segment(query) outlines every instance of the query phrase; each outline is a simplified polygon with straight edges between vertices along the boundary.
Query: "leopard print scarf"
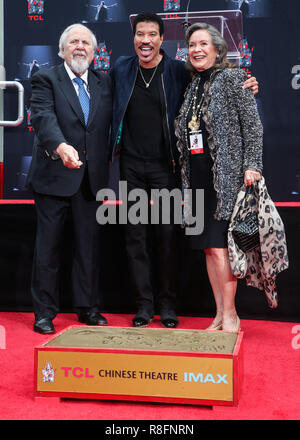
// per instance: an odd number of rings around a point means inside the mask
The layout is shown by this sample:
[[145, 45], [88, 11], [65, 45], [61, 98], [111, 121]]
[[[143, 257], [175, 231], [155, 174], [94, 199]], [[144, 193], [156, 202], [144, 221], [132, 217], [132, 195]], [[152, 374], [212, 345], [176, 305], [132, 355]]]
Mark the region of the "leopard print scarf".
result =
[[[246, 188], [242, 187], [238, 194], [235, 206], [232, 215], [228, 232], [228, 250], [230, 263], [233, 275], [239, 278], [245, 278], [247, 285], [254, 287], [265, 292], [268, 303], [271, 308], [276, 308], [278, 304], [278, 294], [275, 281], [278, 274], [289, 267], [288, 253], [284, 226], [281, 218], [275, 206], [268, 193], [263, 176], [260, 181], [256, 183], [254, 192], [246, 194]], [[232, 234], [232, 230], [250, 211], [257, 211], [258, 216], [260, 243], [260, 247], [245, 253], [238, 248], [234, 241]], [[255, 198], [254, 203], [251, 197]]]

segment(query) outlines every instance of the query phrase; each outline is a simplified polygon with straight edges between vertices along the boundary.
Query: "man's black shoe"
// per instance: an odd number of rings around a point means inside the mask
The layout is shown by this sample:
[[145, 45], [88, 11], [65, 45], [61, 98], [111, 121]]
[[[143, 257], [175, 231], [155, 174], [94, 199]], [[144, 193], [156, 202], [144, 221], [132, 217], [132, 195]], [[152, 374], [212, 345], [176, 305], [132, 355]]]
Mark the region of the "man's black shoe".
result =
[[163, 326], [167, 328], [176, 328], [178, 325], [178, 320], [176, 319], [162, 319], [161, 321]]
[[34, 331], [43, 334], [48, 334], [55, 333], [55, 329], [53, 325], [52, 320], [49, 318], [39, 318], [41, 319], [36, 319], [34, 325]]
[[101, 325], [106, 325], [108, 324], [106, 318], [99, 313], [95, 312], [89, 313], [88, 311], [87, 313], [83, 313], [78, 315], [79, 322], [84, 323], [88, 325], [94, 325], [92, 326]]
[[178, 318], [177, 318], [175, 310], [172, 308], [163, 308], [160, 312], [160, 316], [162, 325], [167, 328], [175, 328], [178, 326], [179, 322]]
[[147, 327], [149, 324], [153, 319], [153, 317], [148, 319], [141, 317], [137, 317], [137, 316], [133, 318], [132, 322], [134, 327]]

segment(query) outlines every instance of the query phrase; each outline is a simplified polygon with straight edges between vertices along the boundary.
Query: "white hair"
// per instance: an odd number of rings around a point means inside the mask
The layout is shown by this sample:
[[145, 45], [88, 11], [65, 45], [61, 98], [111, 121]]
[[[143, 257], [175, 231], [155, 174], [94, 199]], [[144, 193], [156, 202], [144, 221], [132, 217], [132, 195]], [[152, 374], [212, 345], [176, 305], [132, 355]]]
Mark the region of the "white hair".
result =
[[67, 27], [63, 32], [60, 37], [59, 42], [59, 51], [58, 56], [64, 59], [63, 49], [64, 49], [67, 36], [71, 30], [77, 27], [82, 27], [86, 29], [90, 32], [91, 37], [94, 51], [95, 52], [97, 48], [97, 42], [96, 37], [92, 31], [87, 27], [83, 25], [80, 23], [76, 23]]

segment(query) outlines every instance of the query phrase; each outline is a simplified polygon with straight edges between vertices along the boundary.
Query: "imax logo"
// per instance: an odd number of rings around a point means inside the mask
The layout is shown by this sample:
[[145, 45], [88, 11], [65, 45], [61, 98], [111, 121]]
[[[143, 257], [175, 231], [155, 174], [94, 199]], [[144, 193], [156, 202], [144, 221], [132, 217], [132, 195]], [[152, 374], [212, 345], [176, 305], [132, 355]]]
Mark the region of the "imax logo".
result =
[[207, 383], [221, 384], [220, 383], [228, 384], [228, 381], [226, 380], [227, 374], [222, 375], [218, 374], [215, 376], [209, 373], [205, 375], [202, 373], [195, 374], [191, 372], [185, 372], [184, 375], [184, 382]]

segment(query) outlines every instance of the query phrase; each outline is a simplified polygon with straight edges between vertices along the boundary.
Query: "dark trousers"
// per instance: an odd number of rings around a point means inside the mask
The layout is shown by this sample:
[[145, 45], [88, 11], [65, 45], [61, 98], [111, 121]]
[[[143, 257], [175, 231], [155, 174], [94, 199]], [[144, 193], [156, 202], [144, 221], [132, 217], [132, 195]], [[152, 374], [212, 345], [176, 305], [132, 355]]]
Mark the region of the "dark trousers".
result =
[[35, 316], [54, 319], [59, 309], [59, 279], [62, 248], [65, 244], [64, 237], [66, 222], [69, 213], [71, 214], [73, 230], [72, 285], [72, 294], [74, 310], [78, 313], [89, 310], [98, 311], [99, 251], [99, 226], [96, 221], [96, 211], [97, 207], [95, 198], [91, 192], [87, 172], [77, 193], [70, 197], [61, 197], [34, 193], [35, 204], [37, 216], [37, 229], [33, 265], [31, 289]]
[[[165, 319], [174, 317], [176, 305], [176, 295], [178, 268], [178, 258], [176, 251], [178, 252], [179, 232], [180, 226], [172, 224], [172, 212], [171, 215], [171, 224], [165, 224], [132, 224], [128, 222], [125, 226], [125, 242], [131, 279], [138, 309], [137, 315], [146, 318], [154, 314], [154, 305], [155, 301], [154, 294], [153, 280], [156, 279], [158, 283], [158, 295], [157, 300], [161, 317]], [[162, 160], [156, 160], [146, 161], [123, 155], [120, 162], [120, 175], [122, 181], [127, 181], [127, 192], [137, 188], [145, 190], [148, 194], [150, 200], [150, 189], [160, 189], [165, 188], [169, 190], [178, 187], [178, 179], [172, 174], [166, 161]], [[128, 202], [128, 210], [134, 203]]]

